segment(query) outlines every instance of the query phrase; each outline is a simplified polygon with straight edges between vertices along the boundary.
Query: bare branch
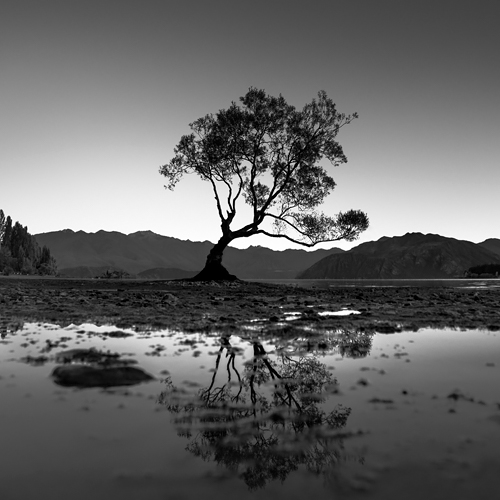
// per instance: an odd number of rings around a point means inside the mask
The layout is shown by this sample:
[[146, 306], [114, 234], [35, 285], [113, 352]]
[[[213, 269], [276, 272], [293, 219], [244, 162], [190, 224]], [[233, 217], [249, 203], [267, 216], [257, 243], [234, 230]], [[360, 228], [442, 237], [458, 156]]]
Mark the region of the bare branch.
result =
[[286, 234], [273, 234], [261, 229], [260, 229], [253, 234], [263, 234], [270, 237], [277, 238], [283, 238], [300, 245], [308, 247], [312, 247], [319, 243], [338, 241], [343, 238], [340, 237], [333, 239], [326, 239], [314, 242], [307, 243], [305, 241], [293, 238]]
[[213, 179], [209, 179], [211, 183], [216, 201], [216, 203], [219, 215], [221, 221], [225, 221], [225, 218], [223, 214], [219, 196], [216, 185]]

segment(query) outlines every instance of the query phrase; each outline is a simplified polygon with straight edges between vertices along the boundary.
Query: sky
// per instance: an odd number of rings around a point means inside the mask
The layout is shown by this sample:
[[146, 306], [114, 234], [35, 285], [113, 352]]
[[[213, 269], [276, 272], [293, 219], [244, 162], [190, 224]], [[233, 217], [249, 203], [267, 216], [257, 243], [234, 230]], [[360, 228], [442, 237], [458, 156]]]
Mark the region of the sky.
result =
[[[320, 244], [314, 248], [349, 248], [366, 241], [413, 232], [432, 233], [477, 242], [500, 237], [500, 66], [498, 62], [500, 3], [496, 0], [223, 0], [133, 0], [1, 0], [0, 35], [0, 208], [35, 234], [65, 229], [130, 233], [142, 230], [193, 241], [218, 240], [220, 225], [210, 185], [193, 176], [184, 177], [173, 192], [163, 188], [166, 181], [157, 170], [174, 156], [174, 148], [195, 119], [227, 107], [254, 86], [284, 99], [300, 109], [323, 89], [342, 112], [360, 116], [337, 135], [349, 162], [334, 168], [326, 161], [322, 163], [338, 184], [321, 209], [331, 215], [350, 209], [361, 209], [370, 217], [370, 227], [357, 241]], [[287, 241], [260, 235], [233, 242], [233, 246], [263, 245], [274, 249], [301, 248]]]

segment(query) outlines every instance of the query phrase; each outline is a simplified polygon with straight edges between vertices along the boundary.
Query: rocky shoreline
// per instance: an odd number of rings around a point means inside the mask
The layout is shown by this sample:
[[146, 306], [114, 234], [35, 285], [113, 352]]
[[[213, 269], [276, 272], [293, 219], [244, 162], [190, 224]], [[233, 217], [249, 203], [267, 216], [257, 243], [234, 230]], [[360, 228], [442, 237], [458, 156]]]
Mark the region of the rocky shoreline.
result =
[[[93, 280], [9, 277], [0, 279], [0, 333], [25, 322], [43, 322], [61, 325], [91, 323], [102, 325], [115, 325], [121, 328], [181, 330], [187, 332], [235, 332], [242, 328], [264, 335], [293, 335], [341, 328], [389, 333], [426, 327], [500, 330], [500, 288], [493, 287], [481, 289], [452, 287], [412, 287], [306, 288], [241, 281], [222, 283], [196, 283], [180, 281]], [[332, 316], [320, 314], [344, 309], [359, 311], [359, 315]]]

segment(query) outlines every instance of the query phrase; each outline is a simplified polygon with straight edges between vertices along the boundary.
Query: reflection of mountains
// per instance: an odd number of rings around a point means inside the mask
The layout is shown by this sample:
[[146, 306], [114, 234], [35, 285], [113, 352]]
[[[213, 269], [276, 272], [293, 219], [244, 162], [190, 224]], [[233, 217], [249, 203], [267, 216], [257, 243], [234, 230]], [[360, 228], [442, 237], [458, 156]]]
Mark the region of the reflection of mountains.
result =
[[330, 394], [338, 393], [337, 382], [321, 359], [321, 355], [335, 350], [347, 356], [358, 357], [368, 355], [371, 345], [371, 334], [344, 331], [333, 337], [316, 342], [306, 339], [290, 344], [277, 345], [271, 356], [260, 341], [252, 341], [253, 358], [242, 364], [237, 362], [241, 349], [232, 347], [229, 335], [221, 338], [210, 383], [195, 394], [175, 385], [170, 377], [165, 380], [166, 388], [157, 400], [176, 416], [174, 420], [179, 435], [188, 438], [187, 450], [206, 461], [214, 461], [241, 477], [250, 489], [263, 488], [269, 480], [285, 480], [289, 473], [303, 467], [315, 474], [331, 474], [337, 462], [348, 459], [362, 461], [362, 457], [349, 457], [343, 450], [343, 439], [355, 434], [343, 430], [352, 409], [337, 405], [328, 412], [324, 404]]

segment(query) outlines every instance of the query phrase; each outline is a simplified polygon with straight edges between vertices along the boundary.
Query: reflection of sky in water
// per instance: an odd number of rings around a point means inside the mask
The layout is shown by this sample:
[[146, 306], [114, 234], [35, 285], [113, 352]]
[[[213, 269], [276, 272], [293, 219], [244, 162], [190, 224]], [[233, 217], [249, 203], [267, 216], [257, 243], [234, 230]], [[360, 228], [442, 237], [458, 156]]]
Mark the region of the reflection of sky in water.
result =
[[[91, 325], [64, 328], [28, 325], [22, 330], [5, 334], [0, 345], [0, 416], [2, 457], [1, 498], [35, 498], [43, 494], [54, 499], [105, 498], [200, 498], [216, 491], [219, 497], [252, 497], [244, 482], [224, 468], [186, 452], [189, 439], [177, 435], [172, 414], [156, 401], [166, 385], [160, 380], [166, 378], [192, 396], [210, 385], [222, 340], [217, 335], [186, 335], [169, 332], [134, 333], [133, 337], [113, 338], [103, 335], [114, 328]], [[262, 498], [296, 498], [298, 492], [330, 498], [334, 491], [347, 491], [356, 499], [357, 489], [366, 489], [367, 498], [391, 498], [391, 488], [400, 494], [405, 485], [407, 498], [418, 498], [425, 485], [437, 485], [449, 495], [467, 494], [469, 486], [477, 498], [497, 481], [500, 416], [500, 332], [424, 330], [387, 335], [361, 336], [346, 332], [332, 332], [323, 339], [301, 339], [290, 343], [261, 339], [261, 344], [271, 362], [278, 363], [280, 353], [296, 360], [303, 356], [317, 360], [338, 381], [338, 393], [327, 392], [319, 407], [327, 412], [340, 404], [352, 409], [343, 431], [362, 434], [342, 440], [344, 457], [362, 457], [365, 464], [343, 458], [322, 477], [306, 472], [303, 467], [289, 474], [284, 483], [272, 481], [256, 493]], [[75, 389], [56, 386], [50, 378], [55, 354], [68, 349], [90, 347], [123, 354], [159, 380], [137, 386], [102, 389]], [[254, 346], [248, 341], [232, 335], [228, 341], [235, 354], [235, 366], [241, 374], [254, 357]], [[223, 351], [214, 386], [227, 382], [227, 351]], [[368, 356], [348, 357], [360, 351], [351, 346], [360, 340], [372, 341]], [[48, 356], [47, 362], [36, 367], [20, 360], [28, 356], [35, 357]], [[273, 382], [258, 391], [272, 395]]]
[[[359, 311], [346, 309], [345, 309], [335, 311], [323, 311], [317, 312], [318, 316], [343, 316], [356, 315], [361, 313]], [[287, 311], [282, 314], [285, 316], [285, 320], [289, 321], [301, 318], [303, 317], [303, 313], [298, 311]]]

